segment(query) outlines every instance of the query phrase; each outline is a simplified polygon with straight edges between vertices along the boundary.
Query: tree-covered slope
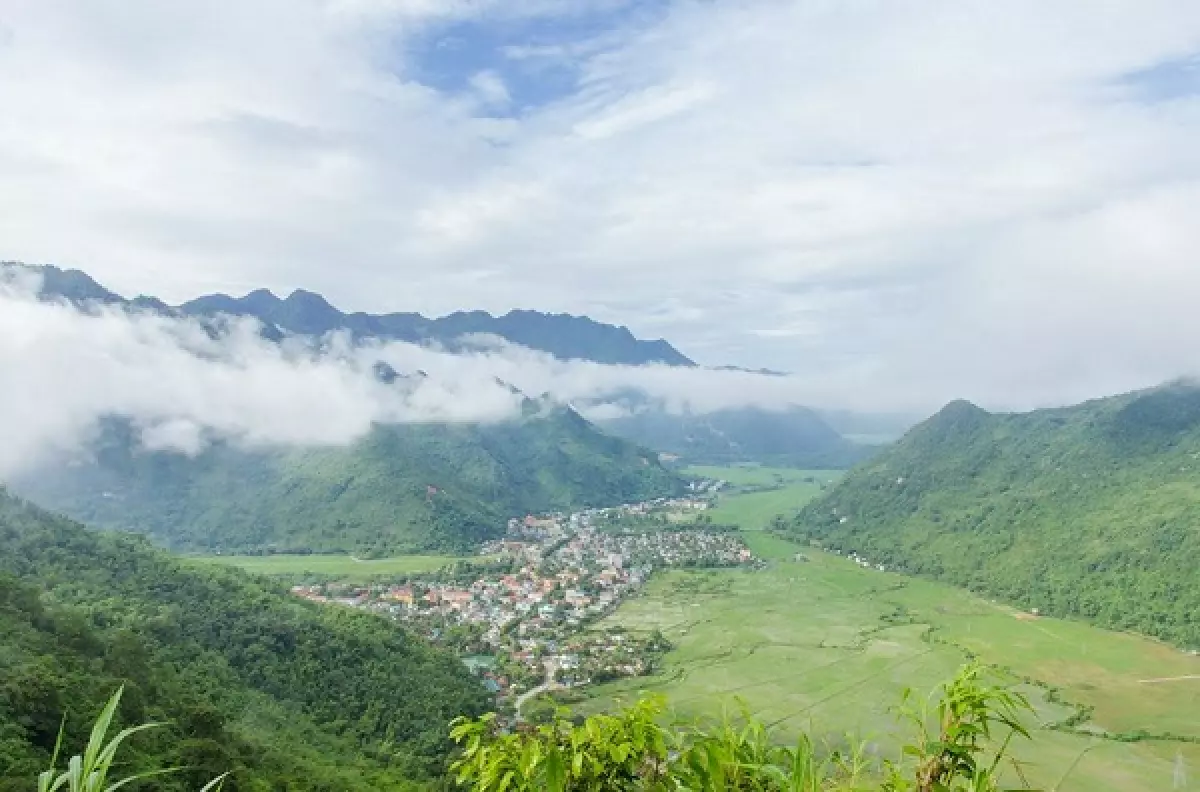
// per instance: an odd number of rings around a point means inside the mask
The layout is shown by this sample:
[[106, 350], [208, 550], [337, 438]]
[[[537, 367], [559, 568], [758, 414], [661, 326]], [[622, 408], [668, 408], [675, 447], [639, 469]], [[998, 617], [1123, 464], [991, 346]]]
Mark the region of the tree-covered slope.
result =
[[401, 788], [404, 779], [440, 772], [447, 748], [446, 725], [456, 715], [481, 712], [488, 704], [483, 691], [455, 657], [430, 647], [384, 619], [362, 612], [314, 605], [292, 597], [282, 588], [230, 569], [188, 565], [132, 536], [95, 532], [0, 493], [0, 789], [27, 789], [31, 778], [47, 765], [64, 710], [72, 746], [82, 743], [84, 726], [118, 685], [127, 687], [120, 714], [126, 724], [158, 719], [167, 725], [132, 742], [135, 766], [187, 765], [189, 771], [154, 781], [156, 790], [197, 789], [196, 781], [232, 769], [235, 775], [226, 790], [368, 790]]
[[776, 411], [752, 407], [723, 409], [701, 414], [676, 414], [655, 406], [642, 407], [628, 415], [603, 421], [601, 425], [605, 430], [656, 450], [677, 455], [689, 463], [722, 465], [749, 462], [771, 465], [810, 468], [845, 468], [867, 457], [875, 449], [853, 444], [844, 438], [811, 409], [799, 407]]
[[483, 425], [434, 424], [378, 426], [365, 438], [347, 447], [262, 450], [247, 450], [225, 443], [214, 444], [196, 456], [140, 450], [130, 426], [113, 421], [87, 458], [23, 476], [14, 487], [31, 499], [90, 524], [145, 533], [176, 549], [215, 551], [343, 551], [362, 555], [424, 551], [464, 551], [503, 532], [507, 518], [533, 512], [642, 500], [675, 492], [680, 482], [651, 453], [600, 432], [569, 409], [540, 407], [529, 401], [529, 414], [519, 420]]
[[1025, 414], [991, 414], [966, 402], [953, 403], [851, 474], [800, 513], [792, 529], [835, 548], [856, 551], [871, 561], [971, 587], [1046, 613], [1081, 617], [1111, 627], [1134, 629], [1187, 646], [1200, 647], [1200, 426], [1200, 387], [1177, 383], [1149, 391]]

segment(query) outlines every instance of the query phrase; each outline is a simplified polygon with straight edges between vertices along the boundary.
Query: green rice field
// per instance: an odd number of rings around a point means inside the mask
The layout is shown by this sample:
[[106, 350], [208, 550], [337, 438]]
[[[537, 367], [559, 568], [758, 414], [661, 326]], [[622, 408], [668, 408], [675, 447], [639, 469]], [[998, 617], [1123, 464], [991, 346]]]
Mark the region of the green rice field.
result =
[[[779, 515], [790, 516], [822, 491], [822, 485], [835, 481], [842, 471], [755, 467], [712, 467], [696, 466], [687, 468], [683, 471], [688, 474], [727, 481], [731, 486], [729, 491], [719, 496], [717, 506], [708, 513], [715, 522], [736, 525], [746, 530], [759, 530], [767, 526], [773, 518]], [[765, 487], [772, 488], [758, 491], [741, 491], [742, 487], [756, 489]]]
[[735, 487], [748, 486], [779, 486], [804, 482], [807, 479], [829, 482], [834, 480], [843, 473], [837, 470], [810, 470], [791, 468], [782, 468], [745, 465], [747, 466], [689, 466], [683, 469], [683, 473], [687, 475], [724, 480]]
[[[949, 677], [972, 654], [1015, 675], [1035, 706], [1033, 741], [1018, 743], [1015, 753], [1030, 784], [1063, 792], [1137, 792], [1200, 788], [1200, 658], [1146, 638], [1101, 630], [1084, 624], [1034, 616], [947, 586], [860, 567], [849, 561], [760, 532], [746, 532], [748, 544], [769, 563], [765, 570], [676, 571], [655, 576], [643, 595], [625, 603], [599, 627], [618, 625], [637, 630], [661, 629], [675, 646], [657, 675], [598, 686], [580, 707], [584, 711], [602, 710], [649, 692], [663, 693], [678, 716], [714, 715], [739, 703], [786, 735], [803, 730], [836, 744], [850, 734], [886, 755], [895, 752], [902, 738], [893, 709], [906, 686], [923, 693]], [[1087, 707], [1078, 729], [1111, 736], [1092, 736], [1048, 728], [1078, 712]], [[752, 495], [729, 495], [720, 506], [759, 516], [763, 513], [737, 502]], [[1020, 784], [1016, 772], [1010, 769], [1009, 783]]]

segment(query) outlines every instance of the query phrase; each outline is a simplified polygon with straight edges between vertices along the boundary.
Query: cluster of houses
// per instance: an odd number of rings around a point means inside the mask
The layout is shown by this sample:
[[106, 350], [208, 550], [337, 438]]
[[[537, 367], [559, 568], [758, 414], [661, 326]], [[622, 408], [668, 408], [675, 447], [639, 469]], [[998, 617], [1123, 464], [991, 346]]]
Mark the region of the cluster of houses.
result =
[[633, 635], [617, 630], [582, 633], [568, 642], [559, 658], [555, 658], [555, 677], [557, 682], [569, 687], [596, 682], [600, 682], [623, 676], [639, 676], [650, 672], [658, 658], [669, 649], [670, 645], [660, 632], [649, 636]]
[[882, 564], [872, 562], [853, 551], [849, 551], [844, 555], [847, 559], [855, 563], [861, 567], [869, 569], [873, 568], [881, 572], [886, 571], [886, 567]]
[[712, 504], [711, 497], [724, 483], [706, 480], [688, 483], [696, 495], [677, 498], [663, 498], [611, 507], [588, 509], [567, 514], [531, 515], [521, 519], [509, 519], [505, 539], [486, 543], [480, 553], [487, 555], [513, 548], [516, 543], [553, 541], [586, 529], [624, 518], [633, 518], [659, 515], [669, 522], [679, 521], [706, 511]]
[[587, 565], [589, 557], [606, 557], [620, 559], [639, 567], [707, 567], [732, 566], [753, 563], [754, 557], [738, 535], [700, 531], [663, 531], [635, 534], [615, 535], [585, 530], [557, 551], [558, 556], [578, 564]]
[[641, 586], [656, 568], [751, 565], [757, 561], [736, 534], [688, 530], [667, 530], [636, 534], [611, 534], [596, 527], [599, 522], [615, 515], [644, 514], [653, 511], [703, 511], [697, 500], [684, 498], [557, 515], [535, 516], [510, 521], [505, 538], [483, 546], [481, 553], [510, 560], [508, 571], [484, 574], [471, 582], [410, 579], [372, 586], [324, 584], [293, 587], [293, 593], [307, 599], [375, 610], [406, 623], [434, 640], [453, 642], [465, 654], [504, 658], [503, 666], [483, 671], [485, 683], [499, 695], [515, 694], [543, 682], [572, 686], [600, 679], [647, 673], [656, 655], [667, 648], [660, 636], [648, 638], [619, 631], [584, 631], [587, 625], [603, 617]]

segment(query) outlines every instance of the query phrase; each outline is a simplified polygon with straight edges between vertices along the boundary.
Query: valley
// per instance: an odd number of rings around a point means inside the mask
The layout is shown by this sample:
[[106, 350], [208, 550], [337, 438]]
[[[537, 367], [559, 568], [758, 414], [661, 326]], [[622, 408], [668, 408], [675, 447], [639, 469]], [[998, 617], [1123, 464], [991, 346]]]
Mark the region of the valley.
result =
[[[864, 742], [870, 756], [894, 757], [902, 738], [894, 707], [904, 689], [929, 690], [972, 657], [1005, 671], [1031, 700], [1036, 714], [1026, 722], [1034, 739], [1016, 744], [1019, 771], [1008, 767], [1005, 778], [1060, 792], [1145, 792], [1171, 788], [1182, 772], [1200, 765], [1200, 657], [1152, 639], [1035, 614], [944, 584], [880, 570], [875, 563], [795, 542], [779, 532], [805, 503], [827, 491], [841, 472], [712, 466], [686, 468], [700, 492], [680, 501], [510, 521], [507, 537], [484, 547], [485, 557], [410, 556], [367, 561], [335, 556], [204, 559], [205, 563], [230, 563], [293, 581], [324, 576], [355, 587], [297, 587], [303, 596], [376, 610], [459, 652], [499, 697], [500, 709], [545, 718], [551, 701], [560, 700], [582, 715], [604, 712], [651, 694], [664, 694], [674, 718], [714, 717], [740, 706], [786, 741], [803, 732], [832, 747]], [[755, 562], [687, 569], [658, 556], [633, 563], [628, 536], [654, 537], [680, 559], [678, 522], [660, 516], [696, 511], [704, 516], [690, 519], [742, 540]], [[574, 549], [577, 560], [564, 565], [559, 548]], [[482, 566], [507, 558], [510, 565], [488, 573]], [[515, 610], [505, 617], [504, 596], [514, 596]]]
[[1200, 0], [890, 2], [647, 0], [303, 0], [46, 2], [0, 0], [0, 606], [0, 792], [1200, 792]]
[[[424, 369], [402, 371], [373, 358], [379, 342], [355, 334], [401, 321], [394, 315], [343, 314], [307, 292], [281, 301], [260, 290], [236, 301], [241, 316], [271, 315], [236, 343], [219, 306], [233, 298], [205, 299], [196, 313], [124, 300], [79, 273], [47, 270], [53, 290], [37, 308], [97, 321], [191, 333], [209, 367], [220, 344], [243, 344], [283, 365], [339, 366], [374, 418], [322, 441], [248, 439], [242, 430], [103, 407], [74, 441], [52, 446], [7, 476], [0, 497], [0, 671], [0, 783], [26, 778], [53, 750], [56, 723], [72, 701], [90, 712], [124, 683], [126, 718], [152, 717], [178, 724], [131, 758], [137, 767], [187, 760], [209, 777], [234, 767], [237, 790], [311, 777], [295, 789], [374, 790], [437, 783], [458, 753], [448, 725], [461, 715], [500, 740], [523, 741], [569, 712], [588, 736], [631, 704], [672, 727], [738, 712], [776, 746], [814, 739], [818, 755], [855, 755], [876, 785], [913, 748], [914, 724], [897, 722], [897, 702], [952, 680], [958, 693], [981, 694], [997, 673], [1033, 708], [1013, 707], [1032, 739], [1018, 741], [998, 771], [1004, 783], [1060, 792], [1181, 790], [1200, 761], [1200, 542], [1196, 459], [1200, 459], [1200, 387], [1186, 381], [1030, 413], [992, 413], [965, 401], [952, 402], [885, 448], [857, 445], [829, 424], [862, 425], [861, 416], [745, 405], [697, 414], [636, 389], [599, 387], [575, 401], [547, 390], [534, 398], [496, 376], [480, 384], [505, 404], [504, 418], [397, 420], [395, 409], [429, 397]], [[564, 317], [478, 316], [477, 328], [551, 323], [630, 343], [617, 356], [655, 353], [624, 330]], [[534, 346], [558, 367], [608, 359], [585, 342]], [[360, 357], [323, 358], [324, 326], [363, 344]], [[478, 338], [442, 349], [431, 323], [420, 355], [471, 355]], [[697, 371], [685, 358], [667, 376]], [[995, 742], [964, 749], [987, 757]]]
[[708, 515], [716, 522], [732, 524], [745, 529], [756, 530], [765, 526], [778, 517], [793, 517], [803, 505], [826, 489], [845, 472], [840, 470], [809, 470], [752, 466], [727, 467], [705, 466], [688, 466], [683, 473], [727, 482], [730, 486], [729, 496], [719, 498]]
[[[663, 692], [676, 713], [685, 718], [718, 713], [743, 701], [751, 713], [790, 735], [802, 730], [839, 743], [845, 733], [895, 749], [896, 719], [889, 710], [906, 686], [923, 691], [954, 672], [970, 651], [984, 660], [1059, 689], [1062, 702], [1095, 708], [1089, 725], [1121, 733], [1181, 734], [1189, 740], [1121, 742], [1038, 728], [1032, 741], [1016, 747], [1031, 780], [1049, 786], [1086, 750], [1061, 790], [1124, 792], [1170, 788], [1177, 754], [1191, 767], [1200, 765], [1196, 712], [1200, 697], [1200, 680], [1186, 678], [1200, 671], [1200, 662], [1162, 644], [1071, 623], [1021, 620], [1012, 610], [964, 595], [959, 590], [861, 569], [840, 558], [807, 551], [809, 563], [793, 561], [795, 546], [765, 536], [749, 543], [759, 555], [775, 554], [770, 568], [763, 572], [671, 572], [652, 582], [643, 597], [627, 604], [600, 626], [661, 632], [675, 645], [655, 677], [627, 680], [595, 688], [580, 710], [590, 713], [649, 692]], [[1030, 688], [1044, 726], [1071, 718], [1074, 709], [1047, 701], [1043, 689]], [[1142, 682], [1155, 677], [1177, 680], [1157, 686]], [[896, 611], [904, 612], [903, 622], [889, 624]]]
[[[714, 715], [741, 702], [755, 716], [789, 736], [803, 731], [842, 745], [847, 734], [877, 745], [885, 756], [896, 749], [897, 720], [891, 711], [904, 687], [923, 691], [950, 674], [970, 656], [1006, 669], [1022, 681], [1037, 710], [1032, 741], [1018, 743], [1016, 753], [1030, 782], [1067, 792], [1139, 792], [1172, 788], [1179, 768], [1200, 768], [1200, 658], [1152, 639], [1099, 629], [1082, 623], [1035, 616], [947, 585], [865, 568], [847, 559], [753, 529], [742, 534], [755, 555], [768, 561], [765, 570], [668, 571], [650, 581], [644, 592], [598, 624], [596, 628], [662, 633], [673, 645], [654, 676], [627, 679], [588, 689], [579, 711], [600, 712], [648, 693], [664, 693], [674, 713], [685, 718]], [[738, 501], [753, 495], [730, 495], [713, 512], [738, 508]]]

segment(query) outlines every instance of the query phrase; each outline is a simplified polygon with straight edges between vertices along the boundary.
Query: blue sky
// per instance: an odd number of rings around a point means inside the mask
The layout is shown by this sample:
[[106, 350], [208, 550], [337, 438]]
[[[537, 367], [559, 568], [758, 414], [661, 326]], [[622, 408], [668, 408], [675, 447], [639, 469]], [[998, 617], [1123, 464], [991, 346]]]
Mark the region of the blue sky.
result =
[[1200, 53], [1195, 53], [1182, 57], [1174, 58], [1157, 63], [1147, 68], [1135, 71], [1125, 76], [1123, 82], [1134, 90], [1136, 95], [1143, 101], [1151, 103], [1184, 100], [1200, 95]]
[[582, 313], [669, 340], [695, 360], [800, 372], [799, 400], [919, 411], [961, 396], [998, 408], [1063, 403], [1198, 372], [1200, 216], [1200, 2], [1177, 0], [1045, 3], [1041, 0], [729, 0], [244, 0], [232, 6], [198, 2], [46, 3], [19, 0], [0, 8], [0, 197], [0, 258], [82, 267], [116, 290], [182, 301], [203, 292], [307, 288], [348, 310], [426, 312], [525, 308]]
[[492, 101], [481, 112], [496, 116], [523, 115], [549, 103], [569, 97], [578, 90], [585, 59], [618, 43], [620, 33], [652, 26], [668, 9], [666, 0], [589, 5], [584, 4], [569, 14], [510, 16], [499, 14], [436, 23], [400, 46], [401, 73], [445, 94], [478, 96], [481, 74], [497, 81], [511, 101]]

